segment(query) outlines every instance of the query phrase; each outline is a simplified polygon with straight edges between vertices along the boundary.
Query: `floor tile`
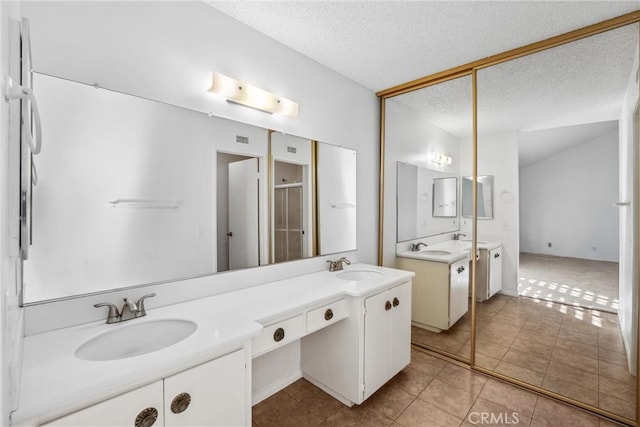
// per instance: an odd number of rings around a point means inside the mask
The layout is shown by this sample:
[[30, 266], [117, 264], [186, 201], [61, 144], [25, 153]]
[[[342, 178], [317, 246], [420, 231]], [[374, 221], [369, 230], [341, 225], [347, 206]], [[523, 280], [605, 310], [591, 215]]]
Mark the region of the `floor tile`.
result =
[[595, 389], [582, 387], [580, 386], [552, 376], [545, 376], [542, 384], [542, 388], [579, 401], [592, 406], [598, 406], [598, 391]]
[[598, 389], [598, 373], [589, 372], [560, 362], [554, 359], [549, 365], [546, 376], [551, 376], [556, 378], [556, 379], [571, 383], [582, 387], [597, 391]]
[[595, 416], [580, 410], [544, 397], [539, 397], [536, 404], [531, 425], [542, 425], [555, 427], [562, 426], [598, 427], [599, 419]]
[[532, 417], [536, 402], [538, 397], [533, 393], [494, 379], [489, 379], [479, 396], [480, 397], [501, 405], [509, 409], [517, 412], [528, 418]]
[[468, 424], [477, 425], [506, 426], [527, 426], [531, 423], [531, 418], [524, 415], [517, 410], [513, 410], [495, 402], [479, 397], [474, 404], [465, 420]]
[[448, 413], [421, 399], [416, 399], [401, 415], [396, 421], [397, 425], [405, 427], [457, 427], [462, 423], [462, 419]]
[[510, 362], [501, 361], [497, 366], [495, 371], [502, 374], [519, 380], [533, 385], [540, 386], [544, 378], [544, 374], [522, 367], [509, 363]]
[[549, 359], [532, 353], [519, 351], [514, 349], [510, 349], [501, 360], [503, 361], [544, 374], [546, 371], [549, 364]]
[[459, 418], [464, 418], [476, 399], [477, 395], [472, 389], [460, 389], [455, 387], [450, 384], [439, 379], [435, 379], [418, 397], [418, 398], [428, 402], [436, 407], [445, 411]]

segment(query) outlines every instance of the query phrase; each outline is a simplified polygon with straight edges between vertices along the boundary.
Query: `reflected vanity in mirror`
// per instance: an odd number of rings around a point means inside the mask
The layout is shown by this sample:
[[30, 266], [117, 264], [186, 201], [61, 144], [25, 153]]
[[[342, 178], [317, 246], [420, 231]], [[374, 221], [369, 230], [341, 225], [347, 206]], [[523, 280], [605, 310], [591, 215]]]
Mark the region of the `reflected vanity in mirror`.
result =
[[[32, 239], [27, 258], [23, 264], [23, 304], [27, 304], [128, 287], [198, 277], [236, 269], [253, 267], [355, 249], [355, 186], [356, 152], [349, 150], [155, 101], [34, 72], [33, 86], [38, 98], [46, 146], [34, 161], [38, 176], [31, 184]], [[325, 193], [316, 184], [316, 176], [332, 176], [332, 182], [317, 181], [320, 186], [327, 185], [329, 195], [319, 202], [329, 234], [316, 225], [316, 195]], [[333, 221], [339, 221], [342, 234], [333, 233]], [[348, 161], [335, 161], [343, 155]], [[331, 211], [340, 212], [331, 219]]]
[[[477, 177], [477, 192], [478, 202], [477, 215], [478, 219], [493, 219], [493, 203], [494, 191], [493, 187], [494, 183], [494, 177], [490, 175], [486, 175]], [[466, 218], [473, 218], [473, 177], [465, 176], [462, 179], [462, 186], [461, 190], [462, 196], [462, 216]]]

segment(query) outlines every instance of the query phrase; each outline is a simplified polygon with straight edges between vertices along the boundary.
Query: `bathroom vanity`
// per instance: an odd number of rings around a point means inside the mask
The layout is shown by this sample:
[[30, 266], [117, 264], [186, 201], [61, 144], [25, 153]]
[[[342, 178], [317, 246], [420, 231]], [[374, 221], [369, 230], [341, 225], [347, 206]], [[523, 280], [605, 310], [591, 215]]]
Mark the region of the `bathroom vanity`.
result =
[[470, 245], [460, 241], [450, 241], [428, 246], [418, 251], [409, 251], [398, 253], [397, 264], [399, 268], [413, 271], [416, 275], [413, 282], [412, 299], [412, 312], [411, 319], [413, 325], [434, 332], [439, 332], [449, 329], [468, 311], [469, 305], [468, 297], [469, 287], [469, 255]]
[[[360, 404], [410, 362], [410, 342], [411, 272], [360, 264], [335, 272], [324, 271], [147, 311], [146, 317], [113, 325], [96, 322], [29, 336], [25, 338], [19, 409], [12, 414], [12, 425], [134, 425], [138, 426], [209, 425], [251, 425], [251, 359], [301, 339], [301, 370], [303, 376], [347, 405]], [[134, 326], [148, 332], [159, 326], [169, 336], [175, 322], [191, 322], [197, 326], [193, 332], [174, 344], [141, 354], [134, 349], [134, 355], [127, 354], [127, 346], [135, 347], [137, 338]], [[103, 335], [113, 333], [122, 338], [122, 349], [117, 345], [81, 359], [77, 350]]]

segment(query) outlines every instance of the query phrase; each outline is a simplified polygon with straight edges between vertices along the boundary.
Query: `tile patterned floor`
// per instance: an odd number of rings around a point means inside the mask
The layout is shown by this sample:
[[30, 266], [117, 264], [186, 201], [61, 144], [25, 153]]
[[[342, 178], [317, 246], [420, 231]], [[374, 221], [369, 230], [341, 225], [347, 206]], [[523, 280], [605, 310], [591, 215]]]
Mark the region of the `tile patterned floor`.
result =
[[405, 427], [502, 425], [539, 427], [544, 426], [613, 426], [614, 424], [574, 408], [501, 382], [413, 349], [411, 364], [402, 371], [361, 405], [348, 408], [305, 380], [300, 380], [253, 407], [253, 427], [297, 427], [330, 426], [342, 427], [359, 426], [367, 427], [386, 426], [400, 426]]
[[[498, 294], [489, 300], [477, 305], [477, 347], [476, 363], [481, 366], [629, 418], [635, 417], [635, 378], [628, 373], [627, 362], [617, 315], [596, 310], [592, 310], [524, 297], [511, 297]], [[412, 331], [412, 340], [417, 343], [425, 343], [451, 353], [469, 358], [470, 317], [468, 313], [448, 331], [436, 334], [414, 327]]]

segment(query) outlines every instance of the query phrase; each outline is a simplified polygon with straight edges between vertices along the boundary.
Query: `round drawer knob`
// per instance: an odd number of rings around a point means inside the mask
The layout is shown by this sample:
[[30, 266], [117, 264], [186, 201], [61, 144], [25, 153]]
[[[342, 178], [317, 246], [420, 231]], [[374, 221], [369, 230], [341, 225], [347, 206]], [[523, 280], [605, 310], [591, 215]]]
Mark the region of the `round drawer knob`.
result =
[[399, 299], [397, 297], [393, 299], [393, 307], [397, 307], [400, 303]]
[[324, 316], [325, 320], [328, 321], [332, 319], [334, 315], [332, 309], [330, 309], [330, 308], [326, 310]]
[[136, 417], [135, 422], [135, 427], [150, 427], [154, 424], [158, 416], [158, 410], [152, 407], [148, 407], [140, 412]]
[[273, 339], [277, 342], [278, 342], [284, 339], [285, 335], [285, 332], [283, 328], [279, 328], [274, 331]]
[[189, 406], [191, 402], [191, 396], [187, 393], [180, 393], [172, 400], [171, 405], [171, 411], [176, 414], [184, 412]]
[[387, 311], [391, 309], [392, 307], [392, 305], [390, 301], [386, 301], [385, 306], [385, 310]]

